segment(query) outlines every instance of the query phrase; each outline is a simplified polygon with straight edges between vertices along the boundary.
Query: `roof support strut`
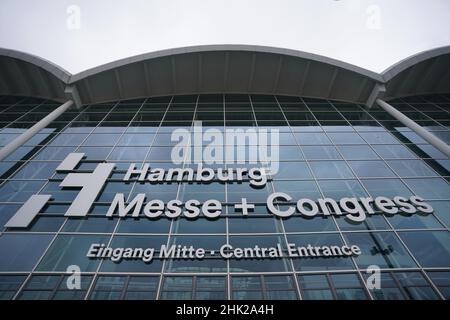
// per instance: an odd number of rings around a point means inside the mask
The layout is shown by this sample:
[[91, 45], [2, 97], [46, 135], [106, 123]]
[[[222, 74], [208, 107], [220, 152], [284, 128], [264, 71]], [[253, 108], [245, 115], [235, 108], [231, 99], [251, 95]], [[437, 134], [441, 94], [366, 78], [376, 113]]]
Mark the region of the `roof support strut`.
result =
[[82, 105], [82, 103], [77, 87], [74, 85], [69, 85], [67, 86], [66, 86], [64, 91], [66, 95], [67, 99], [72, 100], [74, 103], [77, 109], [80, 109]]
[[428, 131], [418, 124], [396, 109], [389, 104], [384, 101], [380, 99], [375, 100], [379, 106], [403, 124], [409, 128], [440, 151], [450, 158], [450, 146], [439, 138]]
[[18, 148], [21, 146], [31, 138], [37, 133], [51, 123], [73, 105], [75, 103], [71, 100], [69, 100], [54, 110], [30, 128], [24, 132], [2, 148], [0, 150], [0, 161], [4, 160], [8, 156]]

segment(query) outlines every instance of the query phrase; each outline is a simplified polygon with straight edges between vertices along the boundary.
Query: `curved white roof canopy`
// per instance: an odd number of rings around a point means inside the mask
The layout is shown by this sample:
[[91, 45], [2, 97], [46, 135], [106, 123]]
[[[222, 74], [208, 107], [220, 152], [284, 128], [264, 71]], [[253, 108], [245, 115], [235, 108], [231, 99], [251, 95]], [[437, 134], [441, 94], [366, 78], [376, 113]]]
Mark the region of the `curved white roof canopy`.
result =
[[425, 51], [411, 56], [395, 64], [382, 72], [383, 79], [386, 84], [386, 99], [424, 94], [441, 93], [450, 93], [450, 46], [442, 47]]
[[64, 89], [66, 83], [70, 80], [71, 74], [62, 68], [51, 62], [37, 56], [13, 50], [0, 48], [0, 94], [5, 95], [13, 95], [39, 97], [59, 101], [65, 100]]
[[43, 97], [60, 101], [67, 99], [66, 86], [76, 87], [82, 104], [95, 103], [144, 97], [198, 93], [257, 93], [316, 97], [365, 104], [374, 89], [381, 84], [386, 86], [386, 98], [433, 93], [450, 93], [450, 46], [429, 50], [407, 58], [389, 68], [380, 74], [340, 61], [319, 55], [293, 50], [269, 47], [240, 45], [211, 45], [180, 48], [154, 52], [127, 58], [110, 63], [73, 75], [63, 69], [48, 61], [32, 55], [8, 49], [0, 49], [0, 94]]

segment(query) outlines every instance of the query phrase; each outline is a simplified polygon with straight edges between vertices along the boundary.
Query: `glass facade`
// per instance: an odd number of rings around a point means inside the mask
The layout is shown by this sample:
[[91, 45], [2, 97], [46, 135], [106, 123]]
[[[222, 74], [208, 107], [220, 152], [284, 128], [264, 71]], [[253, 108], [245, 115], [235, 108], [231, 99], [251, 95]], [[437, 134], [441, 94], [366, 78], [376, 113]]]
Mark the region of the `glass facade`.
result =
[[[450, 159], [381, 109], [367, 109], [359, 105], [318, 99], [282, 96], [234, 94], [212, 94], [159, 97], [89, 105], [80, 110], [70, 109], [0, 163], [0, 299], [349, 299], [448, 299], [450, 292]], [[206, 184], [179, 182], [154, 184], [122, 181], [130, 164], [148, 163], [164, 169], [181, 167], [171, 161], [171, 153], [176, 143], [170, 139], [174, 129], [192, 130], [195, 121], [202, 121], [203, 128], [216, 130], [256, 128], [279, 130], [279, 171], [263, 188], [254, 188], [247, 183], [223, 183], [216, 181]], [[201, 260], [154, 259], [151, 263], [129, 260], [119, 262], [87, 259], [86, 252], [92, 243], [107, 243], [114, 247], [141, 247], [168, 244], [184, 245], [216, 250], [226, 242], [234, 247], [273, 246], [280, 244], [284, 249], [287, 243], [319, 245], [358, 245], [362, 252], [358, 257], [338, 258], [225, 259], [210, 255]], [[364, 222], [356, 222], [332, 215], [309, 218], [296, 214], [285, 220], [268, 213], [264, 200], [272, 192], [285, 192], [296, 198], [319, 198], [420, 196], [435, 209], [432, 214], [368, 215]], [[216, 219], [161, 218], [157, 219], [106, 218], [105, 214], [115, 194], [121, 192], [130, 200], [141, 192], [160, 200], [218, 199], [226, 210]], [[63, 215], [79, 192], [58, 186], [67, 174], [54, 171], [64, 158], [71, 152], [83, 152], [86, 156], [72, 172], [92, 172], [100, 162], [114, 162], [116, 166], [87, 218], [68, 218]], [[450, 145], [450, 95], [433, 95], [397, 99], [389, 103]], [[0, 147], [4, 145], [45, 116], [59, 104], [50, 101], [5, 96], [0, 98]], [[32, 194], [51, 194], [52, 198], [27, 229], [5, 228], [5, 224]], [[67, 289], [67, 266], [76, 265], [81, 268], [81, 288], [76, 290]], [[369, 289], [367, 267], [373, 265], [381, 267], [381, 289]], [[256, 209], [245, 217], [232, 206], [245, 197]], [[251, 155], [252, 146], [245, 145], [246, 153]]]

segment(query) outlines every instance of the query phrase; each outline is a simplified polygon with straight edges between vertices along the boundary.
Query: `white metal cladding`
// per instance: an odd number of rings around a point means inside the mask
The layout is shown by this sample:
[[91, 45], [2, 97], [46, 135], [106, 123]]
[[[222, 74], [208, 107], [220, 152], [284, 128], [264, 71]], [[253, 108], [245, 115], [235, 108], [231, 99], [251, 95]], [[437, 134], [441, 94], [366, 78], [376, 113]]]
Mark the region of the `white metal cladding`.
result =
[[38, 97], [56, 100], [62, 102], [66, 100], [64, 93], [65, 83], [69, 81], [70, 73], [58, 66], [46, 60], [36, 56], [12, 50], [0, 48], [0, 94]]
[[427, 51], [414, 55], [395, 64], [387, 69], [382, 73], [386, 86], [386, 99], [416, 95], [439, 93], [446, 93], [450, 92], [450, 46]]
[[397, 63], [380, 74], [330, 58], [300, 51], [270, 47], [241, 45], [209, 45], [173, 49], [143, 54], [116, 61], [72, 75], [63, 69], [48, 61], [32, 55], [8, 49], [0, 49], [0, 94], [32, 96], [48, 98], [63, 102], [68, 97], [65, 88], [69, 85], [77, 89], [82, 104], [95, 103], [135, 98], [168, 95], [214, 93], [252, 93], [290, 95], [323, 98], [365, 104], [376, 85], [386, 84], [386, 99], [404, 96], [431, 93], [450, 93], [450, 46], [434, 49], [420, 53]]

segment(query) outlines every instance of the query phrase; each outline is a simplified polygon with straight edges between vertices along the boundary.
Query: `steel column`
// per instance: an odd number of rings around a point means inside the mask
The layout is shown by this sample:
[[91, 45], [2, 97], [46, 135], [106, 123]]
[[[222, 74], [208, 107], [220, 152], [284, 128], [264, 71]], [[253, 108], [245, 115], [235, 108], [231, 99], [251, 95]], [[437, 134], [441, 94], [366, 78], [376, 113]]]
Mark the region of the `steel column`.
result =
[[63, 104], [50, 113], [30, 128], [17, 137], [5, 146], [0, 149], [0, 161], [4, 160], [8, 156], [13, 152], [20, 147], [37, 133], [48, 125], [72, 106], [74, 102], [71, 100], [69, 100]]
[[439, 138], [431, 133], [399, 111], [381, 99], [377, 99], [376, 101], [379, 106], [403, 124], [409, 128], [421, 137], [440, 151], [450, 158], [450, 146]]

